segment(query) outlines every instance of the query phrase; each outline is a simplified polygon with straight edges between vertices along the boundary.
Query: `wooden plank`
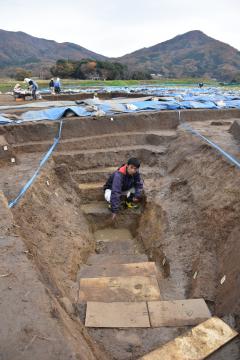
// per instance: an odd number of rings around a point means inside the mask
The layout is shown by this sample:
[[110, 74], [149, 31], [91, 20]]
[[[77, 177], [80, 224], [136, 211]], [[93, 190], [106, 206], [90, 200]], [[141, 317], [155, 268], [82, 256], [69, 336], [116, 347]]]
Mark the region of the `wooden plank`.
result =
[[146, 302], [115, 302], [111, 303], [99, 302], [87, 302], [87, 308], [86, 315], [85, 326], [89, 327], [112, 328], [149, 328], [150, 324]]
[[89, 278], [106, 277], [129, 276], [153, 276], [157, 274], [157, 270], [154, 262], [141, 262], [139, 263], [116, 264], [97, 265], [93, 266], [84, 265], [81, 269], [79, 273], [79, 278]]
[[194, 328], [190, 331], [181, 336], [178, 337], [162, 346], [158, 349], [140, 358], [139, 360], [203, 360], [239, 334], [236, 331], [232, 329], [220, 319], [216, 317], [212, 317]]
[[158, 285], [157, 280], [155, 276], [148, 277], [140, 276], [130, 276], [126, 277], [112, 277], [90, 278], [84, 278], [80, 280], [80, 286], [79, 297], [80, 301], [100, 301], [104, 302], [125, 301], [139, 301], [156, 300], [160, 300], [160, 291]]
[[152, 301], [148, 302], [148, 306], [150, 318], [151, 325], [152, 327], [169, 326], [177, 326], [196, 325], [206, 320], [211, 317], [211, 314], [204, 300], [205, 299], [191, 299], [187, 300], [165, 301]]
[[144, 254], [138, 254], [134, 255], [130, 254], [121, 255], [95, 254], [89, 257], [87, 261], [87, 265], [104, 265], [108, 264], [133, 263], [149, 261], [146, 255]]

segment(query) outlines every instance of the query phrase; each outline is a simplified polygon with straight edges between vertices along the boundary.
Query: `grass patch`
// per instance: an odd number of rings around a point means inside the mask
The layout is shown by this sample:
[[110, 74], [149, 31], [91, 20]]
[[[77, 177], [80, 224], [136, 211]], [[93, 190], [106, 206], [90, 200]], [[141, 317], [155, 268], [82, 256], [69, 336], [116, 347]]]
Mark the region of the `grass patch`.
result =
[[[157, 80], [108, 80], [104, 81], [100, 80], [85, 80], [63, 79], [61, 81], [62, 85], [68, 87], [94, 87], [92, 86], [101, 87], [111, 86], [122, 87], [151, 85], [154, 86], [161, 86], [165, 87], [170, 86], [176, 86], [180, 87], [183, 86], [194, 87], [198, 86], [198, 82], [203, 82], [205, 86], [219, 86], [219, 83], [217, 81], [206, 79], [187, 78], [177, 79], [172, 79], [165, 78]], [[0, 91], [4, 93], [8, 91], [12, 91], [13, 88], [17, 82], [22, 83], [25, 88], [25, 84], [22, 82], [11, 79], [0, 79]], [[38, 83], [40, 88], [48, 88], [49, 80], [40, 80], [36, 79]], [[225, 89], [230, 89], [239, 90], [240, 88], [239, 84], [231, 84], [233, 85], [221, 86]]]

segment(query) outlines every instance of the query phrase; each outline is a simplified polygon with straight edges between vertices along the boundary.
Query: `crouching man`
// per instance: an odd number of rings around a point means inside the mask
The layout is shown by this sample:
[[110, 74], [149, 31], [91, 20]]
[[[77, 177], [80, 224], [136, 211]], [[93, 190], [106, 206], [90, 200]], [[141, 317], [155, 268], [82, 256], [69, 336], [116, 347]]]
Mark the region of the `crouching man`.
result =
[[127, 207], [134, 208], [140, 200], [142, 196], [143, 190], [143, 182], [140, 175], [139, 171], [140, 165], [140, 161], [136, 158], [130, 158], [127, 163], [116, 170], [109, 178], [104, 186], [104, 194], [106, 201], [110, 204], [110, 208], [112, 213], [112, 219], [114, 220], [120, 208], [121, 202], [121, 196], [124, 195], [127, 197], [126, 202]]

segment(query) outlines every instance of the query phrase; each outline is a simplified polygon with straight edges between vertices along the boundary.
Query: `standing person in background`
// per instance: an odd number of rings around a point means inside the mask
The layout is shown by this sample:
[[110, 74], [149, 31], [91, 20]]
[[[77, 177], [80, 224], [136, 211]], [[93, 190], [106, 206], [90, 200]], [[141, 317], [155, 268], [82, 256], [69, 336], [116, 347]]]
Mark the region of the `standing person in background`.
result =
[[36, 94], [36, 93], [38, 89], [38, 85], [34, 80], [27, 78], [26, 79], [25, 77], [24, 82], [27, 83], [28, 87], [31, 91], [32, 96], [33, 100], [36, 100], [37, 99]]
[[54, 80], [52, 77], [49, 83], [49, 88], [51, 92], [51, 94], [54, 94]]
[[61, 91], [61, 87], [60, 78], [57, 78], [55, 82], [54, 80], [54, 90], [55, 94], [60, 94]]

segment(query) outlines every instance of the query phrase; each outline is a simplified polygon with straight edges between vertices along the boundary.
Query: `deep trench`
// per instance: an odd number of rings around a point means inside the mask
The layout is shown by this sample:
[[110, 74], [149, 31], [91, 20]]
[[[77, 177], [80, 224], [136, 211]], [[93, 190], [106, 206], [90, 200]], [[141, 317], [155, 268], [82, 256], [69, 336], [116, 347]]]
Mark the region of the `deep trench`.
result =
[[[195, 298], [204, 297], [213, 315], [221, 316], [230, 326], [240, 330], [239, 313], [239, 254], [240, 216], [239, 193], [239, 182], [237, 170], [222, 159], [211, 149], [189, 135], [179, 131], [162, 135], [160, 132], [152, 134], [135, 134], [128, 132], [117, 140], [118, 149], [111, 152], [104, 146], [106, 139], [97, 138], [89, 140], [89, 149], [94, 144], [103, 150], [97, 154], [87, 153], [83, 156], [78, 153], [61, 153], [61, 145], [52, 162], [48, 164], [39, 178], [18, 208], [13, 210], [16, 223], [21, 226], [20, 233], [31, 252], [42, 275], [42, 281], [47, 283], [58, 300], [67, 297], [74, 306], [75, 314], [84, 324], [86, 306], [78, 302], [79, 275], [86, 266], [89, 258], [95, 254], [105, 254], [105, 248], [95, 242], [93, 234], [100, 229], [128, 229], [131, 233], [133, 246], [139, 254], [146, 254], [148, 261], [155, 261], [159, 272], [158, 280], [163, 300]], [[122, 210], [114, 224], [110, 223], [106, 205], [97, 212], [93, 210], [83, 211], [93, 202], [100, 202], [104, 199], [102, 189], [96, 186], [91, 188], [91, 183], [103, 183], [110, 172], [109, 166], [115, 167], [122, 164], [130, 154], [141, 158], [146, 199], [140, 210]], [[156, 348], [186, 331], [189, 327], [163, 327], [146, 329], [105, 329], [89, 328], [85, 330], [109, 359], [135, 359]], [[235, 340], [208, 358], [235, 360], [239, 359], [239, 341]], [[150, 148], [121, 151], [121, 146], [133, 141], [135, 137], [143, 145], [147, 144]], [[85, 187], [79, 187], [80, 182], [90, 185]], [[225, 283], [221, 284], [223, 276], [227, 277]], [[101, 167], [109, 170], [100, 172]], [[34, 243], [31, 237], [34, 230]]]

